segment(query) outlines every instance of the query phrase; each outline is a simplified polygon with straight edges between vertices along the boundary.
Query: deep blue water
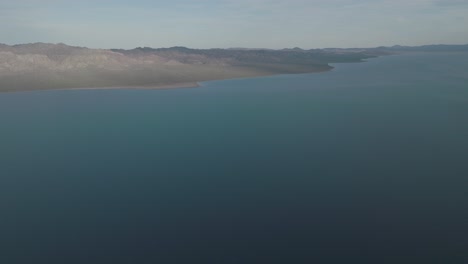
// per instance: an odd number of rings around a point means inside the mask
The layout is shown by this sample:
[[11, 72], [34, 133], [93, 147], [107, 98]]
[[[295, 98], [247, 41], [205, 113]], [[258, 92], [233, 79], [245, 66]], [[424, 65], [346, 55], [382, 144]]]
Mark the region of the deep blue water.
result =
[[364, 63], [335, 65], [337, 69], [326, 73], [208, 82], [199, 88], [166, 90], [90, 90], [0, 93], [0, 263], [277, 263], [423, 263], [468, 264], [468, 53], [453, 54], [416, 54], [381, 57]]

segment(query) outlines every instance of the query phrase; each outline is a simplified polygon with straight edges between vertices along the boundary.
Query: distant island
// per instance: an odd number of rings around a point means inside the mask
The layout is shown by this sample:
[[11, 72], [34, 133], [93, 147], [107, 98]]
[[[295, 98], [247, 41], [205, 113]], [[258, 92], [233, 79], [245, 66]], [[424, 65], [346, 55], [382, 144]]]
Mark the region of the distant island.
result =
[[307, 50], [296, 48], [279, 50], [238, 48], [224, 49], [191, 49], [183, 47], [161, 48], [156, 49], [146, 47], [129, 50], [117, 49], [91, 49], [60, 44], [34, 43], [32, 44], [10, 45], [0, 44], [0, 92], [15, 91], [26, 91], [52, 89], [103, 88], [150, 88], [155, 89], [183, 87], [196, 87], [197, 83], [203, 81], [285, 74], [291, 74], [321, 72], [331, 70], [329, 63], [360, 62], [373, 57], [404, 52], [468, 52], [468, 45], [432, 45], [416, 47], [397, 46], [357, 49], [315, 49]]

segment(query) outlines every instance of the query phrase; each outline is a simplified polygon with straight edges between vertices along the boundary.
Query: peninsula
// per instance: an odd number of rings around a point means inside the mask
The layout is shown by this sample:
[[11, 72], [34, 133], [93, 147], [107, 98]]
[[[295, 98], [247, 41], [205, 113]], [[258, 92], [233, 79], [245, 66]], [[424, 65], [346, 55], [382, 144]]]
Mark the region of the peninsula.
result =
[[[309, 73], [327, 71], [331, 69], [330, 63], [349, 62], [361, 62], [365, 59], [381, 55], [391, 54], [395, 52], [414, 51], [414, 49], [397, 46], [391, 48], [353, 49], [319, 49], [305, 50], [298, 48], [278, 50], [237, 48], [227, 49], [191, 49], [183, 47], [162, 48], [156, 49], [146, 47], [129, 50], [117, 49], [94, 49], [70, 46], [63, 44], [34, 43], [32, 44], [10, 45], [0, 44], [0, 92], [13, 91], [26, 91], [52, 89], [117, 88], [163, 88], [190, 87], [197, 86], [197, 82], [214, 80], [286, 74]], [[458, 49], [466, 49], [466, 46], [457, 46]], [[438, 51], [445, 47], [436, 46]]]

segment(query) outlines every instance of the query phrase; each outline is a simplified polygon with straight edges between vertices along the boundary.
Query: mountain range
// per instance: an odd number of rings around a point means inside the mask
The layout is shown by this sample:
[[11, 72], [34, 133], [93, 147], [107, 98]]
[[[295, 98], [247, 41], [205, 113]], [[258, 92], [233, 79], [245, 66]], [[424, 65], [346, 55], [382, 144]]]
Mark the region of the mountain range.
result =
[[283, 74], [307, 73], [325, 71], [332, 69], [329, 63], [350, 62], [360, 62], [369, 58], [401, 52], [413, 52], [422, 51], [427, 52], [468, 51], [468, 45], [438, 45], [415, 47], [404, 47], [400, 46], [359, 49], [316, 49], [306, 50], [298, 48], [277, 50], [263, 49], [234, 48], [228, 49], [192, 49], [184, 47], [158, 48], [141, 47], [129, 50], [119, 49], [94, 49], [70, 46], [63, 44], [34, 43], [30, 44], [10, 45], [0, 44], [0, 91], [20, 91], [45, 89], [89, 88], [112, 87], [163, 88], [182, 86], [196, 86], [196, 83], [202, 81]]

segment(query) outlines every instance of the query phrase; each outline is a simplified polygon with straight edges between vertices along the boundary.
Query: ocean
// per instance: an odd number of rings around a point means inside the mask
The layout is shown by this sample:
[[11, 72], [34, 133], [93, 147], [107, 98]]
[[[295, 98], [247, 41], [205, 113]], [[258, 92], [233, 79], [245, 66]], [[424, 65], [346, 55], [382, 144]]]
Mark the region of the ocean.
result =
[[130, 263], [134, 264], [159, 263], [416, 263], [466, 264], [468, 258], [468, 53], [416, 53], [380, 57], [361, 63], [335, 64], [332, 72], [205, 82], [198, 88], [158, 90], [74, 90], [1, 93], [0, 101], [0, 263]]

